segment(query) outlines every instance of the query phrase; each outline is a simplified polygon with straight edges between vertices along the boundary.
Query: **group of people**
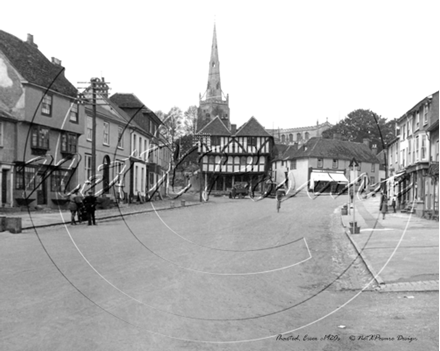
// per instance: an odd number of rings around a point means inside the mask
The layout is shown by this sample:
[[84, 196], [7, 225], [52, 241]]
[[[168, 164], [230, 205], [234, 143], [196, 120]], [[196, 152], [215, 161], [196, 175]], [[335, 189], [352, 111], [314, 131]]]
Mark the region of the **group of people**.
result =
[[71, 225], [77, 225], [76, 217], [81, 225], [82, 220], [87, 218], [88, 222], [88, 225], [96, 225], [95, 216], [96, 203], [97, 199], [94, 195], [92, 191], [89, 191], [88, 195], [84, 198], [78, 189], [76, 189], [68, 196], [69, 202], [69, 209], [71, 213]]
[[[382, 192], [381, 194], [380, 209], [381, 214], [382, 212], [383, 218], [384, 219], [385, 219], [385, 215], [388, 211], [388, 198], [386, 194], [387, 193]], [[396, 213], [396, 195], [393, 195], [391, 198], [391, 205], [393, 208], [393, 212]]]

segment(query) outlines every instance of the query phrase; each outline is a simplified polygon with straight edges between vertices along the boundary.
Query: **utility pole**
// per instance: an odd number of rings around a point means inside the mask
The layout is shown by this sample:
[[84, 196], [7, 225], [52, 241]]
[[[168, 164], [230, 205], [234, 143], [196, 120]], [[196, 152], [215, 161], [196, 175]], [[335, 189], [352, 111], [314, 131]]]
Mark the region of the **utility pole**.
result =
[[96, 84], [99, 79], [97, 78], [92, 78], [91, 80], [92, 92], [92, 160], [91, 164], [92, 172], [92, 188], [91, 188], [94, 194], [95, 194], [96, 172]]
[[[91, 156], [91, 189], [95, 194], [96, 176], [96, 135], [97, 97], [98, 92], [102, 96], [108, 97], [108, 92], [109, 88], [108, 86], [109, 82], [106, 82], [104, 78], [91, 78], [89, 82], [79, 82], [79, 84], [88, 84], [91, 89], [91, 103], [86, 101], [90, 98], [89, 88], [86, 88], [84, 93], [79, 94], [79, 98], [82, 105], [92, 105], [92, 130], [91, 143], [92, 141]], [[103, 106], [107, 103], [102, 103]]]

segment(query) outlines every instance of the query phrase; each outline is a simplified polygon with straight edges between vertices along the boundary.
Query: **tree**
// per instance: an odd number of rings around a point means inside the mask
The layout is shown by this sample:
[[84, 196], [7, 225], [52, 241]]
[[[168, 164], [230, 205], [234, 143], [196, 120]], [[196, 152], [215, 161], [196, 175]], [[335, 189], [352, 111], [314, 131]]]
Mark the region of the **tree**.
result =
[[177, 107], [173, 107], [166, 115], [159, 111], [155, 113], [162, 119], [163, 125], [160, 131], [167, 141], [172, 145], [176, 139], [183, 135], [182, 124], [183, 115], [181, 109]]
[[184, 114], [183, 125], [183, 131], [184, 135], [195, 135], [196, 132], [197, 120], [198, 111], [197, 106], [193, 105], [194, 106], [190, 106]]
[[345, 119], [341, 121], [331, 128], [322, 133], [322, 138], [333, 138], [334, 134], [339, 134], [342, 138], [344, 140], [355, 142], [363, 142], [363, 138], [369, 138], [373, 144], [377, 144], [378, 152], [382, 150], [385, 145], [394, 138], [395, 121], [393, 120], [387, 122], [386, 119], [381, 117], [372, 111], [362, 109], [358, 109], [349, 113]]

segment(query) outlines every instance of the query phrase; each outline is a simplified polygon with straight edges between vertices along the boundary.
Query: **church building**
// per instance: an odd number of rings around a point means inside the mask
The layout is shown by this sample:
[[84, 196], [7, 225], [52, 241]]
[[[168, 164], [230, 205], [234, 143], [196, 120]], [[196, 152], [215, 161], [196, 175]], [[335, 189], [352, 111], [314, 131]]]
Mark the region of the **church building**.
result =
[[213, 192], [220, 193], [228, 193], [236, 182], [244, 182], [256, 191], [263, 191], [264, 187], [263, 180], [270, 170], [273, 145], [273, 136], [268, 133], [255, 117], [251, 118], [239, 128], [235, 124], [231, 124], [229, 102], [229, 96], [224, 94], [221, 88], [220, 68], [216, 30], [214, 25], [207, 89], [204, 94], [199, 96], [199, 103], [197, 125], [197, 138], [199, 145], [200, 162], [204, 186]]

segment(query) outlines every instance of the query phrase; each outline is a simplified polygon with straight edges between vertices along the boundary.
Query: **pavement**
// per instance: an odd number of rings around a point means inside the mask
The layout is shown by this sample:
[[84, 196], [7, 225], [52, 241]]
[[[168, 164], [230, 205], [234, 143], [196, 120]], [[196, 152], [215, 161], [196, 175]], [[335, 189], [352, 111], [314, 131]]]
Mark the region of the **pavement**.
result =
[[376, 289], [382, 292], [396, 292], [439, 291], [439, 222], [418, 217], [413, 214], [389, 211], [384, 218], [379, 210], [380, 196], [365, 198], [356, 197], [354, 203], [354, 220], [359, 228], [359, 234], [350, 234], [353, 220], [353, 208], [350, 208], [347, 215], [343, 215], [341, 210], [341, 221], [347, 236], [363, 260], [371, 274], [375, 277], [378, 284]]
[[[169, 198], [164, 200], [148, 202], [136, 204], [120, 204], [116, 207], [106, 209], [96, 210], [95, 216], [98, 226], [100, 221], [116, 220], [126, 216], [139, 214], [147, 212], [169, 210], [186, 206], [194, 206], [200, 204], [195, 194], [187, 194], [173, 200]], [[57, 209], [46, 209], [48, 210], [32, 211], [8, 212], [0, 215], [7, 217], [22, 217], [22, 229], [24, 233], [35, 229], [62, 225], [66, 224], [70, 225], [71, 217], [70, 211]], [[87, 222], [83, 222], [76, 225], [87, 225]]]

